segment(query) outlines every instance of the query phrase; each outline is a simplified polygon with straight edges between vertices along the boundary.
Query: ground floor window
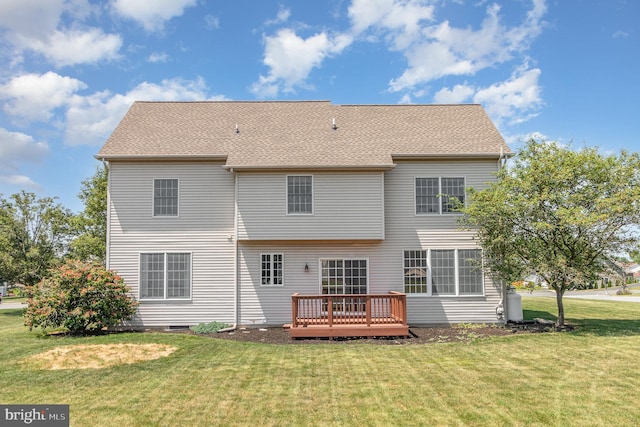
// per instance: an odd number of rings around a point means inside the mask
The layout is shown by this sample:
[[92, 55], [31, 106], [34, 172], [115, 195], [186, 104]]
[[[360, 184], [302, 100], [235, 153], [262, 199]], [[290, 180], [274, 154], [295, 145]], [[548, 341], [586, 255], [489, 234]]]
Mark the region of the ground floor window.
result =
[[326, 259], [321, 261], [321, 287], [322, 294], [366, 294], [368, 281], [367, 260], [363, 259]]
[[403, 259], [404, 291], [409, 294], [446, 295], [483, 295], [483, 278], [481, 258], [481, 249], [430, 249], [428, 250], [405, 250]]
[[140, 253], [140, 299], [186, 299], [190, 298], [191, 286], [191, 253]]
[[[368, 285], [368, 271], [366, 259], [326, 259], [321, 261], [321, 291], [323, 295], [341, 295], [348, 294], [363, 295], [367, 293]], [[333, 312], [364, 312], [366, 308], [366, 297], [345, 297], [343, 298], [333, 298]], [[323, 303], [322, 311], [327, 311], [329, 308], [327, 304]]]
[[283, 254], [261, 254], [261, 284], [264, 286], [271, 286], [269, 285], [279, 286], [283, 286]]

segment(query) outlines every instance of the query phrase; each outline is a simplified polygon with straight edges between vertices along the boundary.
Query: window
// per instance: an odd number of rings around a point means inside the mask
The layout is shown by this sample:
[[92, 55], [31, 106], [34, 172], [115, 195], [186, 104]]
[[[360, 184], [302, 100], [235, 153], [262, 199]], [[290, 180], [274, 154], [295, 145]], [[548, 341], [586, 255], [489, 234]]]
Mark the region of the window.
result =
[[448, 214], [457, 212], [457, 205], [465, 203], [465, 178], [415, 178], [415, 192], [416, 214]]
[[[367, 283], [368, 279], [367, 264], [367, 260], [362, 259], [358, 260], [337, 259], [335, 260], [321, 260], [321, 277], [322, 294], [347, 294], [362, 295], [367, 293]], [[343, 298], [333, 298], [332, 310], [342, 312], [364, 312], [366, 309], [366, 297], [345, 297]], [[326, 312], [329, 308], [328, 303], [323, 303], [322, 310]]]
[[455, 295], [455, 250], [432, 250], [431, 253], [432, 279], [432, 294], [437, 295]]
[[481, 251], [476, 249], [472, 250], [467, 249], [458, 251], [459, 265], [459, 280], [460, 294], [465, 295], [482, 295], [483, 291], [483, 285]]
[[287, 176], [287, 214], [313, 214], [313, 180], [312, 176]]
[[321, 260], [321, 268], [322, 294], [367, 294], [367, 260], [345, 260], [339, 259], [337, 260]]
[[283, 254], [261, 254], [261, 284], [266, 286], [273, 285], [283, 285]]
[[484, 282], [483, 278], [481, 249], [432, 249], [430, 250], [404, 250], [403, 270], [404, 280], [404, 291], [409, 294], [421, 294], [438, 296], [461, 295], [483, 295]]
[[427, 275], [428, 271], [427, 258], [427, 250], [409, 250], [404, 252], [404, 289], [405, 293], [427, 293], [427, 289], [428, 279]]
[[154, 179], [153, 216], [178, 216], [178, 179]]
[[186, 299], [190, 298], [191, 283], [191, 254], [187, 253], [144, 253], [140, 255], [140, 299]]

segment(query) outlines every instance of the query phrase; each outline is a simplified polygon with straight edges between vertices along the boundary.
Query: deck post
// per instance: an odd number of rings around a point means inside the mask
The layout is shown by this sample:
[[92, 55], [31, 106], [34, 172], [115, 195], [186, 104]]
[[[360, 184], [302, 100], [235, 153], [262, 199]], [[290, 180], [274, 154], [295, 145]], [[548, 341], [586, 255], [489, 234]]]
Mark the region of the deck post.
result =
[[292, 327], [296, 327], [298, 325], [297, 321], [298, 317], [298, 305], [299, 301], [298, 297], [299, 293], [294, 293], [292, 296], [292, 324], [291, 322]]

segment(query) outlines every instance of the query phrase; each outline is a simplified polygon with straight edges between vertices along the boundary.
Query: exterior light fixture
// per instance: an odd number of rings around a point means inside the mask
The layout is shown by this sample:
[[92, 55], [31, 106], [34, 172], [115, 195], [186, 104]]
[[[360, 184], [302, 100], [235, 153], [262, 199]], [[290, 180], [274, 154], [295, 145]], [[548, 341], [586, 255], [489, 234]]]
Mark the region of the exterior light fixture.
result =
[[307, 263], [305, 263], [304, 271], [307, 272], [309, 272], [309, 267]]

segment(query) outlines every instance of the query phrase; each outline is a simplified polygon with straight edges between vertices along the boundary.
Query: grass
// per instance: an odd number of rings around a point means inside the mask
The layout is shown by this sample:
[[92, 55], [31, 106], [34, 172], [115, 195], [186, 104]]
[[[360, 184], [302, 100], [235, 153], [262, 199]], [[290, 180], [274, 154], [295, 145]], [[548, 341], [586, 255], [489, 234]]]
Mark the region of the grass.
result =
[[[640, 304], [628, 302], [565, 300], [568, 321], [579, 327], [575, 332], [519, 335], [481, 339], [472, 342], [398, 346], [384, 345], [309, 345], [281, 346], [229, 341], [182, 334], [131, 333], [79, 338], [44, 337], [23, 327], [19, 310], [0, 310], [0, 373], [3, 403], [70, 403], [72, 426], [256, 425], [267, 426], [304, 425], [350, 425], [373, 426], [406, 425], [496, 425], [534, 426], [635, 425], [640, 417], [640, 409], [634, 397], [640, 386], [640, 369], [637, 362], [640, 351]], [[129, 344], [163, 344], [179, 348], [166, 358], [99, 369], [41, 370], [24, 361], [29, 357], [64, 345]], [[555, 299], [523, 297], [525, 317], [554, 319]]]

